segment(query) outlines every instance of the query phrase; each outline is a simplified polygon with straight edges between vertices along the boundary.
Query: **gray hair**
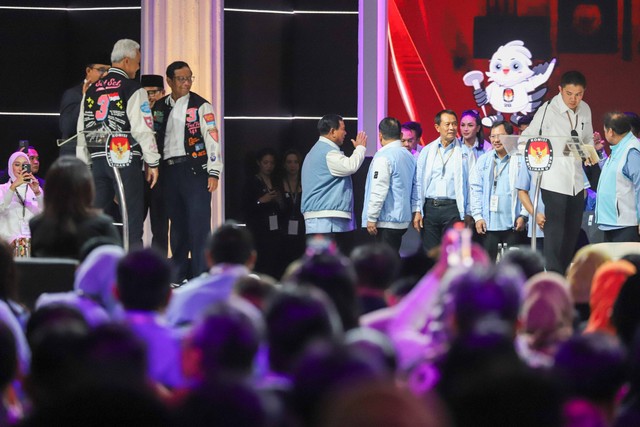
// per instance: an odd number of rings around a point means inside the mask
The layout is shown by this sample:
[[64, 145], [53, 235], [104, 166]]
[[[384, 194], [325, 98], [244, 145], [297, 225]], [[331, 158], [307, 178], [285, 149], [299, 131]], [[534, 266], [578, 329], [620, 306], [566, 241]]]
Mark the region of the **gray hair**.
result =
[[126, 57], [134, 59], [136, 58], [137, 53], [140, 49], [140, 44], [133, 40], [127, 39], [121, 39], [116, 42], [114, 46], [113, 50], [111, 54], [111, 62], [116, 63], [120, 62], [126, 58]]

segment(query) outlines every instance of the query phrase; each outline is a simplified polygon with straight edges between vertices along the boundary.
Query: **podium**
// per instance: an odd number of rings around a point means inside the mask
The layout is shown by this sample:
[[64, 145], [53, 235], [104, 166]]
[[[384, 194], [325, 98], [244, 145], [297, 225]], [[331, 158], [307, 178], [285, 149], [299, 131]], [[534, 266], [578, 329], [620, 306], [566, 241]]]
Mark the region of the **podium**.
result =
[[[129, 144], [131, 131], [112, 131], [108, 129], [101, 129], [93, 131], [82, 131], [75, 135], [65, 140], [57, 140], [58, 147], [77, 139], [81, 133], [84, 137], [85, 144], [77, 146], [83, 148], [100, 148], [106, 150], [106, 158], [114, 173], [118, 190], [119, 203], [122, 220], [123, 232], [123, 244], [124, 250], [128, 252], [130, 243], [129, 240], [129, 222], [124, 187], [119, 169], [128, 165], [113, 156], [109, 151], [111, 145], [118, 147], [122, 145], [126, 145], [128, 150], [129, 156], [133, 156], [130, 150], [131, 146]], [[88, 163], [89, 158], [81, 159]]]
[[[543, 173], [555, 167], [562, 167], [562, 164], [554, 163], [554, 158], [565, 158], [570, 157], [578, 160], [582, 163], [597, 164], [599, 160], [596, 150], [592, 145], [582, 144], [576, 136], [566, 135], [562, 136], [546, 135], [531, 136], [513, 135], [501, 135], [500, 139], [508, 154], [515, 156], [523, 156], [528, 170], [536, 173], [534, 188], [533, 212], [532, 216], [534, 223], [537, 214]], [[536, 251], [536, 227], [533, 223], [532, 228], [531, 249]]]

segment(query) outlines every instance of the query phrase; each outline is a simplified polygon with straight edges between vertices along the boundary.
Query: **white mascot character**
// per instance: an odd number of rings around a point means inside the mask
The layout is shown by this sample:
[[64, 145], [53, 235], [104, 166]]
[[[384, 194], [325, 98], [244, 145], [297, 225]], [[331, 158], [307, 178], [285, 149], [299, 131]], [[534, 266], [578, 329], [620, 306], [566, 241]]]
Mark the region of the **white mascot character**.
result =
[[[517, 125], [520, 118], [536, 111], [542, 102], [543, 97], [547, 91], [546, 87], [535, 90], [540, 86], [547, 82], [554, 68], [556, 61], [555, 57], [549, 62], [531, 68], [531, 53], [520, 40], [515, 40], [499, 47], [490, 60], [489, 69], [486, 73], [489, 83], [484, 90], [480, 84], [484, 78], [481, 72], [477, 70], [469, 72], [464, 76], [463, 80], [466, 85], [474, 87], [474, 95], [477, 105], [482, 108], [485, 116], [482, 120], [483, 125], [489, 127], [495, 122], [504, 119], [503, 113], [511, 113], [511, 122]], [[486, 116], [485, 104], [491, 104], [497, 115]]]

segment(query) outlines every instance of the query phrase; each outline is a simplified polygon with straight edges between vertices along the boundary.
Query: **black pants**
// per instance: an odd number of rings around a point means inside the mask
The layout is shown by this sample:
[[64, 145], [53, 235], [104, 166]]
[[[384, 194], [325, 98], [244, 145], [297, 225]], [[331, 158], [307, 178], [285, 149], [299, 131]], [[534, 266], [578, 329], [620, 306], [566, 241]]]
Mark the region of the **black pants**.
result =
[[584, 208], [584, 190], [573, 196], [563, 194], [542, 189], [541, 195], [545, 208], [546, 221], [544, 228], [545, 241], [543, 253], [545, 257], [547, 270], [557, 272], [564, 275], [573, 257], [582, 221], [582, 215]]
[[150, 188], [150, 183], [144, 182], [144, 198], [145, 202], [144, 211], [149, 213], [150, 224], [152, 235], [152, 246], [158, 250], [163, 256], [167, 257], [168, 247], [168, 218], [165, 207], [162, 190], [163, 170], [159, 172], [158, 180], [153, 188]]
[[377, 228], [377, 233], [375, 237], [375, 241], [381, 243], [385, 243], [388, 245], [398, 253], [400, 249], [402, 242], [402, 238], [408, 229]]
[[423, 228], [421, 231], [423, 242], [423, 248], [426, 254], [432, 249], [440, 245], [444, 230], [454, 222], [460, 220], [460, 214], [455, 200], [446, 200], [426, 199], [423, 209]]
[[620, 229], [604, 231], [604, 242], [640, 242], [640, 236], [638, 230], [638, 226], [634, 226], [630, 227], [625, 227]]
[[482, 243], [490, 258], [495, 263], [498, 252], [498, 244], [505, 244], [509, 247], [516, 246], [526, 243], [526, 233], [512, 230], [503, 230], [499, 231], [487, 231], [484, 237]]
[[[141, 173], [142, 161], [139, 156], [133, 156], [131, 164], [125, 167], [118, 169], [121, 177], [124, 189], [129, 225], [129, 232], [128, 236], [130, 248], [142, 247], [143, 224], [144, 220], [143, 213], [143, 177]], [[92, 159], [92, 171], [95, 188], [95, 199], [94, 206], [100, 209], [104, 209], [112, 205], [114, 198], [118, 193], [116, 180], [113, 169], [109, 166], [105, 157]]]
[[189, 161], [185, 161], [174, 165], [163, 164], [162, 173], [164, 173], [163, 190], [166, 212], [171, 222], [170, 229], [170, 243], [173, 261], [177, 269], [177, 281], [195, 277], [207, 270], [205, 259], [205, 252], [206, 242], [211, 232], [211, 195], [207, 188], [208, 178], [206, 174], [194, 172]]

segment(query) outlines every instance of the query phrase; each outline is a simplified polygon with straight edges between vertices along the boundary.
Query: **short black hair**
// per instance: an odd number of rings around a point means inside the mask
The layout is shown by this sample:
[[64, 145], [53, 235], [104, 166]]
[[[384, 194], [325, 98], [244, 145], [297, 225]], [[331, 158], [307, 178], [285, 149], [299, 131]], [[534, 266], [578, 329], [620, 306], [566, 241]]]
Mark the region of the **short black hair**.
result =
[[630, 124], [631, 126], [631, 130], [634, 134], [637, 137], [640, 132], [640, 117], [637, 113], [633, 112], [624, 112], [624, 113], [629, 119]]
[[186, 62], [182, 61], [174, 61], [173, 63], [169, 64], [169, 65], [166, 70], [166, 76], [172, 80], [175, 76], [175, 71], [179, 69], [186, 68], [184, 67], [190, 68], [190, 67]]
[[378, 128], [384, 140], [395, 140], [401, 138], [401, 127], [400, 123], [396, 118], [390, 117], [386, 117], [380, 121]]
[[209, 239], [208, 249], [211, 256], [216, 264], [224, 263], [237, 264], [245, 264], [249, 260], [254, 249], [253, 239], [251, 233], [245, 228], [233, 222], [226, 222], [213, 232]]
[[454, 110], [449, 109], [445, 109], [443, 110], [442, 110], [436, 114], [434, 120], [436, 125], [440, 125], [441, 121], [441, 116], [445, 114], [454, 115], [452, 116], [456, 117], [456, 121], [458, 119], [457, 115]]
[[356, 247], [351, 253], [350, 257], [357, 275], [358, 285], [362, 287], [371, 288], [381, 290], [386, 290], [398, 276], [400, 268], [400, 259], [397, 253], [388, 245], [384, 243], [372, 243]]
[[508, 121], [502, 120], [501, 121], [497, 121], [492, 124], [491, 129], [492, 129], [496, 128], [500, 126], [504, 126], [505, 130], [506, 131], [508, 135], [512, 135], [514, 131], [512, 124]]
[[629, 117], [623, 113], [615, 111], [606, 113], [603, 120], [605, 129], [611, 129], [614, 133], [618, 135], [622, 135], [627, 133], [631, 131], [631, 125]]
[[170, 263], [153, 248], [146, 248], [130, 252], [119, 261], [117, 268], [117, 288], [119, 292], [120, 300], [126, 309], [150, 311], [161, 309], [167, 302], [171, 290], [170, 281], [172, 276]]
[[586, 78], [581, 72], [573, 70], [574, 71], [567, 71], [561, 76], [560, 85], [563, 89], [566, 85], [573, 84], [571, 85], [581, 86], [586, 89], [587, 85]]
[[317, 127], [319, 135], [322, 136], [327, 135], [331, 129], [339, 129], [340, 125], [340, 122], [344, 122], [344, 119], [340, 115], [334, 114], [327, 114], [321, 118], [318, 122]]
[[404, 123], [403, 123], [401, 127], [401, 129], [406, 129], [412, 131], [414, 131], [416, 135], [416, 140], [418, 140], [419, 141], [422, 135], [423, 131], [420, 123], [418, 122], [412, 121], [408, 121]]

